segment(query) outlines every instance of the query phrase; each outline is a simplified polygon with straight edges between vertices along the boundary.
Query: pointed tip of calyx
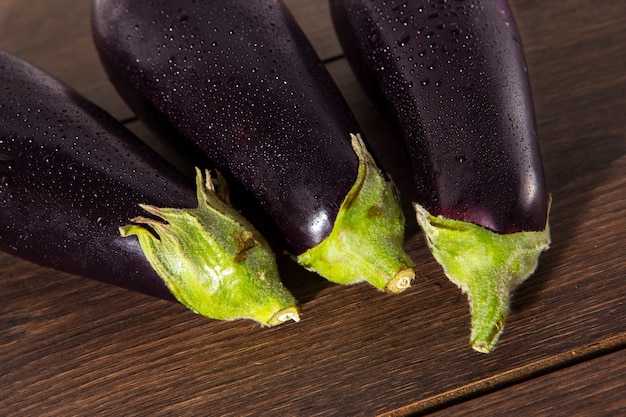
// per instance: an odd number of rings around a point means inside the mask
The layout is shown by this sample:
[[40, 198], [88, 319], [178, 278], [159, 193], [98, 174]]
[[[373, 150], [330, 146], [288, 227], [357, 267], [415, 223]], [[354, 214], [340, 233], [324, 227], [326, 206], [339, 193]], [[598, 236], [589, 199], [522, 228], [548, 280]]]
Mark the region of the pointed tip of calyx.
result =
[[494, 320], [476, 323], [472, 328], [472, 332], [470, 344], [475, 351], [482, 353], [490, 353], [496, 346], [500, 336], [503, 332], [507, 314], [503, 313], [500, 317]]

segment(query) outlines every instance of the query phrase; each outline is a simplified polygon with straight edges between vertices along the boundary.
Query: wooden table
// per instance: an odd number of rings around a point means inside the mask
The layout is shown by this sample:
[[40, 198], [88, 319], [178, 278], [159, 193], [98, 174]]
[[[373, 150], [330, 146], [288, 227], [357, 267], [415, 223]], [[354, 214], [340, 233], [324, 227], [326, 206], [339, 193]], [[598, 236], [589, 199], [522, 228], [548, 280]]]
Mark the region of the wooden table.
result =
[[[266, 330], [249, 321], [217, 322], [194, 315], [181, 306], [37, 266], [5, 254], [0, 254], [0, 405], [3, 415], [79, 415], [352, 416], [432, 414], [445, 416], [468, 415], [615, 415], [626, 411], [626, 131], [626, 1], [569, 0], [565, 1], [511, 0], [525, 44], [549, 186], [553, 196], [551, 219], [553, 246], [541, 259], [537, 273], [516, 291], [506, 330], [495, 352], [485, 356], [469, 348], [469, 314], [466, 299], [447, 279], [429, 254], [408, 206], [407, 249], [418, 265], [418, 277], [411, 289], [400, 295], [385, 295], [365, 285], [346, 287], [333, 285], [301, 269], [285, 256], [278, 257], [285, 282], [303, 304], [303, 321]], [[151, 137], [115, 93], [100, 67], [89, 33], [89, 0], [3, 0], [0, 4], [0, 47], [51, 72], [115, 115], [151, 144]], [[287, 2], [348, 99], [386, 170], [390, 171], [405, 197], [410, 194], [407, 170], [396, 152], [385, 152], [382, 145], [390, 132], [363, 94], [347, 66], [333, 32], [325, 0], [291, 0]]]

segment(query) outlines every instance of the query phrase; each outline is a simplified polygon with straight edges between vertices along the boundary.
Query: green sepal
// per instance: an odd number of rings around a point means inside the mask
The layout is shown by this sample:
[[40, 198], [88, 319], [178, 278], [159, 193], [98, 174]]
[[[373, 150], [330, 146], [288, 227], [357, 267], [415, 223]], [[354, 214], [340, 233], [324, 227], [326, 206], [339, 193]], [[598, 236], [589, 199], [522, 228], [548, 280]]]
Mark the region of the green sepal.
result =
[[316, 272], [330, 281], [340, 284], [352, 284], [367, 281], [378, 289], [389, 292], [401, 292], [408, 288], [415, 275], [412, 262], [403, 249], [404, 231], [405, 224], [396, 189], [392, 182], [386, 180], [358, 135], [351, 135], [352, 146], [359, 159], [358, 173], [355, 183], [342, 203], [330, 235], [320, 243], [297, 257], [297, 261], [307, 269]]
[[427, 243], [436, 260], [441, 264], [447, 277], [468, 296], [472, 316], [470, 342], [473, 349], [479, 352], [488, 353], [494, 349], [503, 330], [509, 307], [510, 293], [536, 270], [540, 253], [550, 248], [550, 233], [548, 223], [543, 231], [500, 234], [468, 222], [433, 216], [419, 204], [414, 204], [418, 222], [425, 234]]
[[139, 205], [157, 218], [139, 217], [132, 219], [133, 224], [119, 228], [122, 236], [136, 236], [146, 257], [178, 301], [197, 313], [213, 319], [230, 320], [245, 318], [255, 320], [268, 327], [289, 320], [299, 321], [299, 310], [296, 300], [280, 281], [274, 253], [258, 231], [242, 216], [218, 196], [208, 172], [205, 180], [200, 170], [196, 168], [196, 182], [198, 207], [189, 209], [162, 208], [146, 205]]

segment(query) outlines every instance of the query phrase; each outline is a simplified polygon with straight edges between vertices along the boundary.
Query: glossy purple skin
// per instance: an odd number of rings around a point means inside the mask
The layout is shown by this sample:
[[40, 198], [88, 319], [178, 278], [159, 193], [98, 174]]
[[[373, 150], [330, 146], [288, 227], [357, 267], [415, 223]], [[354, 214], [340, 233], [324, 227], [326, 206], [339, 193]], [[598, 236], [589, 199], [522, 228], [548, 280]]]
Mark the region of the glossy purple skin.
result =
[[418, 202], [432, 214], [474, 223], [500, 233], [545, 230], [547, 217], [548, 200], [531, 95], [520, 37], [507, 2], [499, 0], [400, 1], [386, 0], [330, 0], [336, 31], [349, 61], [365, 88], [401, 133], [406, 143], [411, 161]]
[[182, 175], [157, 155], [110, 115], [55, 79], [16, 57], [0, 52], [0, 249], [40, 265], [99, 280], [166, 299], [174, 298], [143, 255], [137, 238], [122, 238], [117, 228], [129, 223], [131, 218], [146, 214], [137, 204], [145, 203], [163, 207], [197, 207], [193, 182]]
[[231, 196], [246, 196], [234, 204], [252, 219], [257, 219], [256, 208], [277, 226], [291, 254], [298, 255], [315, 246], [329, 235], [341, 204], [356, 180], [358, 161], [350, 143], [350, 133], [358, 133], [359, 129], [353, 115], [330, 76], [289, 12], [281, 2], [273, 0], [199, 1], [95, 0], [93, 12], [93, 34], [103, 65], [120, 94], [144, 122], [160, 137], [187, 148], [192, 156], [204, 156], [223, 173], [232, 189]]

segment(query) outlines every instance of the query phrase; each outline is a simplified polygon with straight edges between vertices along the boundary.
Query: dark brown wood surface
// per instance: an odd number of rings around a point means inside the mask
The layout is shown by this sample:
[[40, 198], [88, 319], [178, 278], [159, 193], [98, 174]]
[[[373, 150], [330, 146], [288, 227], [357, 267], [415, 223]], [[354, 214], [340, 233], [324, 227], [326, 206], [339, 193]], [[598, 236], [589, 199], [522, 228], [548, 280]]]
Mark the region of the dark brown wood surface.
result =
[[624, 415], [624, 394], [626, 390], [626, 379], [624, 375], [624, 364], [626, 360], [626, 350], [619, 351], [593, 360], [586, 361], [516, 385], [444, 409], [432, 414], [432, 417], [465, 417], [470, 415], [481, 416], [541, 416], [552, 417], [556, 416], [599, 417], [605, 416], [610, 417]]
[[[417, 265], [418, 276], [411, 290], [399, 295], [384, 295], [365, 285], [347, 287], [335, 286], [299, 268], [286, 256], [278, 257], [284, 281], [302, 303], [303, 321], [265, 330], [252, 322], [216, 322], [194, 315], [181, 306], [48, 269], [0, 253], [0, 408], [2, 415], [88, 415], [353, 416], [429, 414], [453, 415], [511, 413], [521, 410], [557, 415], [626, 413], [624, 348], [626, 337], [626, 2], [617, 1], [574, 0], [560, 1], [511, 0], [524, 39], [549, 187], [553, 196], [551, 223], [553, 246], [540, 260], [539, 270], [516, 291], [506, 329], [497, 349], [487, 356], [469, 348], [469, 312], [465, 297], [448, 281], [430, 255], [410, 211], [410, 183], [402, 155], [394, 146], [388, 129], [363, 94], [342, 57], [330, 21], [325, 0], [289, 0], [289, 4], [347, 98], [385, 169], [389, 171], [401, 190], [407, 212], [407, 249]], [[51, 72], [115, 115], [150, 143], [155, 143], [116, 94], [99, 65], [89, 34], [89, 0], [3, 0], [0, 4], [0, 47]], [[166, 148], [157, 148], [176, 161]]]

